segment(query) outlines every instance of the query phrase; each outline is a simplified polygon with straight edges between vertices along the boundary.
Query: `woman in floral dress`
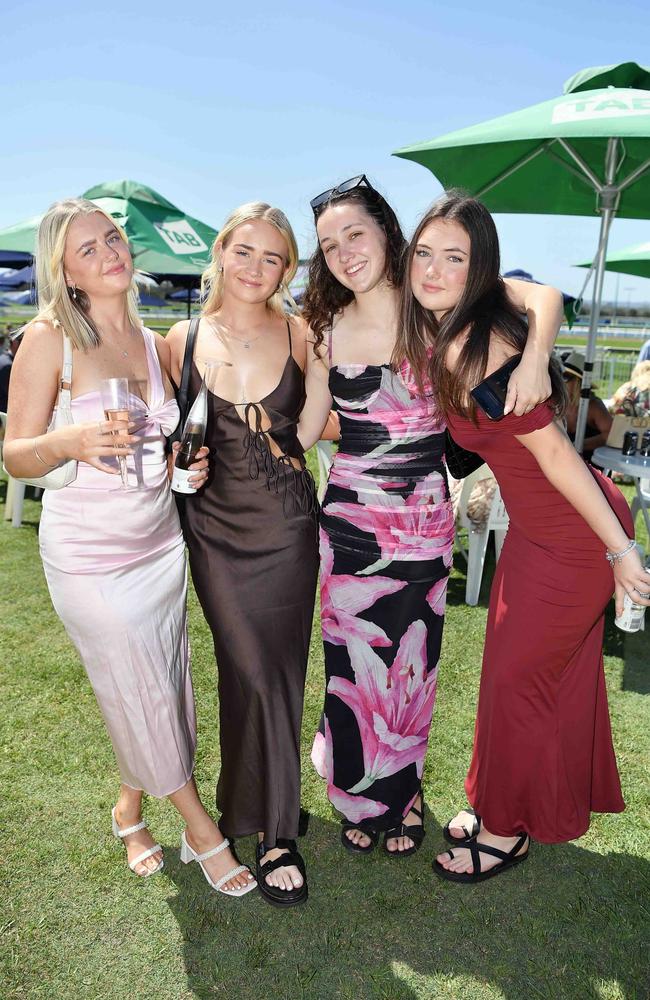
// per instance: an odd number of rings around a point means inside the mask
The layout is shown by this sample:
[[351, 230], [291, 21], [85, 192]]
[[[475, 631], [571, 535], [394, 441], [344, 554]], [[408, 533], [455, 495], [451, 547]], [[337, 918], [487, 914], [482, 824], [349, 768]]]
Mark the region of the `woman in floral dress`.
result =
[[[436, 417], [432, 390], [425, 377], [429, 345], [406, 343], [399, 334], [398, 307], [404, 240], [397, 218], [385, 199], [361, 176], [313, 199], [319, 246], [311, 262], [304, 311], [315, 337], [307, 379], [307, 404], [301, 418], [299, 436], [305, 448], [317, 440], [330, 405], [338, 412], [342, 436], [324, 499], [321, 524], [321, 600], [326, 677], [323, 731], [316, 739], [313, 756], [317, 768], [327, 779], [329, 800], [344, 816], [341, 844], [352, 852], [370, 853], [383, 830], [385, 851], [402, 858], [418, 849], [424, 836], [421, 780], [435, 698], [448, 574], [452, 556], [454, 525], [444, 466], [444, 424]], [[533, 331], [532, 346], [512, 387], [521, 413], [546, 396], [548, 355], [560, 316], [559, 296], [551, 290], [518, 283], [517, 306], [545, 309], [549, 320], [543, 335]]]

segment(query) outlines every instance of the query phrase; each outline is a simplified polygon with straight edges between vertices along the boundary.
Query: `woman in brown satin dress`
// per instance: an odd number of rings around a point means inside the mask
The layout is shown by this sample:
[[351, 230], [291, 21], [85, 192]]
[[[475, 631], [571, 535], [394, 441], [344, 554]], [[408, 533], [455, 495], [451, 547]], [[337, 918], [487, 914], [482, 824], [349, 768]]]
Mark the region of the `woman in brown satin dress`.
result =
[[[205, 488], [185, 503], [185, 528], [194, 585], [213, 635], [219, 676], [221, 771], [216, 792], [221, 828], [234, 838], [258, 833], [257, 865], [259, 889], [271, 903], [287, 906], [308, 898], [304, 864], [296, 848], [300, 807], [299, 742], [305, 678], [318, 566], [315, 489], [295, 430], [304, 401], [304, 370], [307, 350], [307, 329], [302, 321], [285, 315], [284, 302], [299, 257], [289, 222], [280, 210], [255, 202], [237, 209], [224, 224], [212, 252], [212, 262], [204, 276], [204, 305], [195, 344], [189, 400], [196, 398], [206, 359], [226, 360], [211, 388], [206, 444], [210, 447], [210, 474]], [[169, 331], [173, 375], [179, 384], [189, 326], [183, 321]]]

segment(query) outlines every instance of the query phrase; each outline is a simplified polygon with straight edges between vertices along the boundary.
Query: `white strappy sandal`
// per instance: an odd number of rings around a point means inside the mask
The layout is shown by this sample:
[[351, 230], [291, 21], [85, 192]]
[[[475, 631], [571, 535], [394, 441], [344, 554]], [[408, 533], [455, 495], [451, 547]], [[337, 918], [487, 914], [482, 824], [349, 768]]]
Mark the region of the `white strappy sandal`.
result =
[[[158, 852], [162, 852], [162, 846], [156, 843], [154, 846], [144, 851], [128, 863], [131, 870], [139, 877], [146, 878], [162, 870], [165, 861], [161, 859], [157, 867], [142, 874], [136, 871], [136, 867], [149, 857]], [[147, 823], [143, 821], [129, 827], [120, 830], [118, 826], [115, 814], [115, 807], [112, 810], [112, 832], [116, 838], [121, 839], [148, 827]]]
[[231, 845], [227, 837], [217, 847], [198, 855], [188, 843], [184, 831], [181, 838], [180, 860], [185, 864], [195, 861], [199, 864], [208, 883], [212, 888], [228, 896], [237, 897], [243, 896], [258, 886], [255, 879], [251, 879], [250, 883], [241, 889], [228, 889], [222, 888], [229, 880], [244, 872], [252, 873], [246, 864], [235, 867], [215, 882], [205, 868], [203, 862], [209, 858], [218, 854]]

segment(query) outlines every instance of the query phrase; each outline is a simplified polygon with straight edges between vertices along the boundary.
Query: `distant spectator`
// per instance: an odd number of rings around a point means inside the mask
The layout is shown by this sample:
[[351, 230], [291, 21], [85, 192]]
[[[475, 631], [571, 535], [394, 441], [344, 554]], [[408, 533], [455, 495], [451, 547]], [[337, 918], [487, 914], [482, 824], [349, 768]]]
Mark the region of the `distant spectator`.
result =
[[639, 354], [638, 363], [650, 361], [650, 339], [644, 343]]
[[[587, 462], [591, 463], [594, 450], [605, 444], [612, 424], [613, 418], [602, 400], [592, 392], [590, 396], [582, 455]], [[569, 398], [565, 416], [568, 434], [571, 440], [575, 440], [575, 434], [585, 360], [584, 356], [576, 351], [563, 356], [564, 377]]]
[[22, 328], [9, 337], [8, 343], [0, 354], [0, 412], [7, 413], [8, 394], [10, 375], [14, 357], [19, 347], [23, 332]]
[[[611, 405], [612, 413], [636, 417], [645, 416], [650, 412], [650, 352], [649, 359], [638, 363], [633, 370], [629, 381], [620, 386], [613, 396]], [[646, 346], [650, 346], [650, 340]]]

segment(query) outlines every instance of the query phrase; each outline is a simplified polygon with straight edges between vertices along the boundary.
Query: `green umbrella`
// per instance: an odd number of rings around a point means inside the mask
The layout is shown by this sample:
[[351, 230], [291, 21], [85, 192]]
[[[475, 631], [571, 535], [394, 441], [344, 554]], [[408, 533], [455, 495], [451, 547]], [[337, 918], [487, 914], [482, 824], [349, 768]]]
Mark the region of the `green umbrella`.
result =
[[565, 82], [563, 90], [565, 94], [607, 87], [650, 89], [650, 67], [641, 66], [634, 62], [629, 62], [620, 64], [598, 67], [591, 67], [578, 72]]
[[187, 215], [151, 188], [133, 181], [123, 180], [97, 185], [84, 192], [83, 197], [93, 201], [108, 214], [115, 218], [125, 228], [137, 268], [160, 277], [199, 276], [209, 263], [211, 246], [218, 232], [199, 220]]
[[[136, 267], [161, 279], [168, 278], [178, 284], [195, 285], [210, 259], [210, 248], [218, 233], [213, 228], [183, 212], [154, 190], [135, 181], [123, 180], [98, 185], [86, 191], [82, 196], [91, 200], [123, 226], [127, 234]], [[36, 232], [41, 217], [35, 217], [25, 222], [0, 231], [0, 250], [34, 252]]]
[[[482, 200], [491, 211], [502, 212], [601, 215], [600, 237], [595, 262], [595, 278], [581, 403], [576, 432], [576, 448], [582, 446], [598, 325], [608, 234], [614, 215], [633, 218], [650, 218], [650, 93], [646, 89], [601, 88], [569, 94], [435, 139], [398, 150], [396, 155], [419, 162], [433, 172], [445, 188], [460, 187]], [[620, 67], [602, 67], [577, 74], [609, 82]], [[641, 85], [650, 87], [650, 76], [639, 66]]]
[[36, 231], [41, 220], [41, 216], [35, 216], [25, 221], [6, 228], [0, 231], [0, 250], [8, 252], [12, 252], [25, 253], [33, 255], [35, 248]]
[[[650, 278], [650, 241], [625, 248], [608, 254], [605, 261], [605, 270]], [[576, 265], [588, 268], [592, 266], [590, 261]]]

